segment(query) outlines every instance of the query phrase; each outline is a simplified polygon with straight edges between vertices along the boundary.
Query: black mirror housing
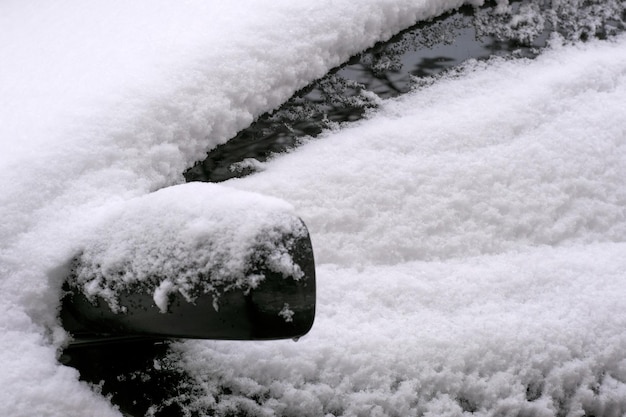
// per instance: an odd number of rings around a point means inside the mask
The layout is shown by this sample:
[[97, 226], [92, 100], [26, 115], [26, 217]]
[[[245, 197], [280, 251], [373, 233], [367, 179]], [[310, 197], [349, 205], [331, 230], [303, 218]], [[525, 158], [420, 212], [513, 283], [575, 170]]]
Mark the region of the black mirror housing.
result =
[[132, 286], [119, 292], [118, 303], [124, 309], [114, 308], [101, 297], [89, 297], [74, 276], [84, 260], [79, 257], [74, 260], [71, 274], [64, 284], [65, 295], [62, 301], [61, 318], [64, 327], [73, 337], [70, 347], [89, 345], [140, 338], [166, 339], [171, 338], [187, 338], [237, 340], [266, 340], [291, 338], [296, 339], [306, 334], [312, 327], [315, 315], [316, 294], [314, 258], [310, 237], [303, 223], [298, 234], [285, 233], [282, 237], [292, 261], [300, 272], [297, 276], [287, 276], [268, 267], [262, 251], [254, 255], [255, 259], [248, 269], [248, 273], [264, 277], [255, 288], [231, 289], [222, 293], [218, 297], [213, 293], [200, 294], [191, 301], [179, 293], [170, 293], [166, 311], [156, 305], [153, 295], [137, 286]]

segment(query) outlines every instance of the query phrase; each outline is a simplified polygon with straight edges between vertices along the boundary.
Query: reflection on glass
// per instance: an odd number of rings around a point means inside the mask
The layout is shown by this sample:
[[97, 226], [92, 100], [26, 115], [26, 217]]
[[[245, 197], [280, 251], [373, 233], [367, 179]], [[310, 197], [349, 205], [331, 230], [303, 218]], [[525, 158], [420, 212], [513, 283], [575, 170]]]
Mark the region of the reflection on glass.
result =
[[468, 6], [428, 22], [422, 22], [354, 57], [341, 67], [297, 93], [274, 113], [262, 115], [249, 127], [225, 144], [213, 149], [205, 159], [184, 173], [186, 181], [201, 181], [218, 182], [252, 173], [259, 163], [242, 163], [242, 161], [264, 161], [272, 155], [292, 149], [304, 140], [316, 136], [334, 124], [346, 123], [363, 118], [368, 110], [376, 107], [378, 100], [372, 97], [372, 92], [381, 99], [396, 97], [424, 84], [469, 59], [483, 60], [495, 56], [508, 58], [535, 57], [547, 44], [551, 34], [557, 32], [566, 40], [585, 40], [593, 37], [606, 38], [624, 30], [623, 6], [616, 2], [592, 0], [576, 5], [554, 2], [525, 0], [513, 2], [503, 9], [493, 4], [477, 9]]

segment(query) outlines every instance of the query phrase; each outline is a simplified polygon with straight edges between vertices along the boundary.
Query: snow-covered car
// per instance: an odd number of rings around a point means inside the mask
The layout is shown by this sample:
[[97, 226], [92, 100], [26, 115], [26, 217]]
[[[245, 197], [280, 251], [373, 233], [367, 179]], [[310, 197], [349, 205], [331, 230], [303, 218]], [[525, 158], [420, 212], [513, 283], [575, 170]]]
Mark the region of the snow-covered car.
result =
[[0, 415], [14, 417], [156, 417], [259, 416], [263, 417], [546, 416], [620, 416], [626, 414], [626, 182], [626, 3], [621, 0], [273, 0], [204, 1], [10, 0], [0, 3], [0, 368]]

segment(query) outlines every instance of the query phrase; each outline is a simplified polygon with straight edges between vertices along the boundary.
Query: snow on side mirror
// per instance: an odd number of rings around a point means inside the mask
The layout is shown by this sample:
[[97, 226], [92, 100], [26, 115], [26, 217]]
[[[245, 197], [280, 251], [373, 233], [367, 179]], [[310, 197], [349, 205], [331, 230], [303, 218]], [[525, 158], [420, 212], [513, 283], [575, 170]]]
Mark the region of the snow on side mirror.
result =
[[315, 315], [315, 273], [313, 253], [309, 234], [303, 222], [292, 212], [292, 208], [280, 200], [210, 184], [192, 183], [161, 190], [128, 203], [102, 220], [80, 255], [73, 260], [70, 274], [64, 285], [65, 295], [62, 301], [61, 320], [66, 330], [73, 335], [73, 346], [134, 338], [190, 338], [244, 340], [298, 338], [310, 331]]

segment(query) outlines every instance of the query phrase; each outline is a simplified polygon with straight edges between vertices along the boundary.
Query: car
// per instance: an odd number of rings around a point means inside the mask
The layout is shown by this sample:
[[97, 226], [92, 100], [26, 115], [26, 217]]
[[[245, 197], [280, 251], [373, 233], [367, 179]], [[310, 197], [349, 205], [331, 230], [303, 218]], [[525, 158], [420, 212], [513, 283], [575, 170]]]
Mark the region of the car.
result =
[[[61, 356], [62, 362], [79, 370], [82, 379], [95, 385], [127, 416], [183, 416], [181, 403], [189, 396], [176, 394], [183, 386], [193, 395], [193, 380], [186, 384], [187, 375], [169, 363], [169, 344], [183, 338], [239, 340], [299, 339], [311, 329], [315, 314], [315, 264], [309, 232], [296, 238], [286, 233], [282, 242], [292, 241], [288, 253], [303, 272], [303, 278], [287, 278], [263, 266], [263, 257], [249, 266], [253, 274], [261, 273], [265, 278], [256, 287], [225, 291], [216, 298], [214, 293], [195, 294], [188, 299], [179, 292], [168, 293], [165, 303], [152, 292], [134, 288], [122, 291], [113, 306], [104, 296], [88, 296], [77, 272], [85, 265], [93, 262], [88, 257], [77, 255], [65, 283], [61, 314], [63, 326], [74, 337]], [[219, 182], [255, 172], [263, 161], [275, 154], [296, 147], [304, 137], [313, 137], [333, 125], [361, 119], [378, 104], [374, 95], [385, 98], [397, 96], [454, 69], [467, 59], [487, 59], [495, 55], [511, 58], [536, 56], [547, 42], [549, 32], [557, 29], [548, 25], [531, 39], [502, 37], [506, 31], [497, 32], [497, 17], [492, 22], [493, 33], [478, 33], [488, 27], [474, 8], [466, 7], [428, 22], [419, 24], [357, 56], [347, 63], [298, 93], [277, 111], [260, 116], [251, 127], [240, 132], [233, 139], [210, 152], [207, 158], [185, 172], [187, 181]], [[575, 36], [604, 36], [594, 32]], [[562, 36], [574, 36], [563, 29]]]

